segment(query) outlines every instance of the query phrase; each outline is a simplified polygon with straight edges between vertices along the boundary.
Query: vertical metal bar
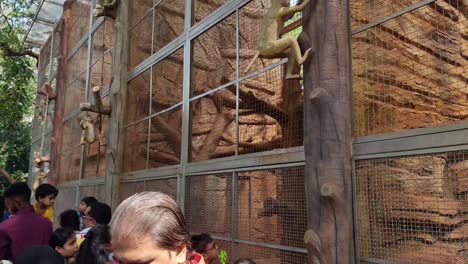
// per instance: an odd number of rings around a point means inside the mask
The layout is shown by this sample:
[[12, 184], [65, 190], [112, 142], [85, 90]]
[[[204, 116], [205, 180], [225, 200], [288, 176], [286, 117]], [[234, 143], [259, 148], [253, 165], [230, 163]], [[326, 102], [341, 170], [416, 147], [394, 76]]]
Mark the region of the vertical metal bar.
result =
[[54, 26], [52, 31], [51, 38], [50, 54], [49, 59], [49, 73], [48, 80], [50, 84], [51, 80], [51, 79], [53, 71], [53, 58], [54, 42], [54, 38], [55, 32], [54, 30], [55, 26]]
[[89, 88], [91, 84], [90, 79], [91, 71], [90, 67], [92, 62], [92, 57], [93, 37], [92, 30], [93, 16], [92, 7], [94, 6], [95, 0], [91, 0], [90, 11], [89, 20], [88, 41], [88, 46], [87, 57], [88, 55], [87, 62], [86, 78], [85, 91], [85, 101], [87, 102], [89, 99]]
[[238, 253], [237, 244], [234, 240], [238, 238], [238, 210], [239, 212], [238, 203], [238, 173], [233, 171], [232, 176], [232, 217], [231, 215], [232, 221], [232, 231], [231, 229], [232, 237], [232, 259], [237, 259], [238, 257]]
[[[92, 29], [93, 14], [92, 10], [91, 10], [94, 5], [95, 0], [91, 0], [91, 3], [89, 7], [90, 8], [88, 32], [88, 41], [87, 62], [86, 71], [85, 94], [85, 101], [87, 102], [89, 99], [88, 93], [89, 93], [90, 80], [91, 70], [90, 72], [90, 67], [92, 60], [92, 47], [93, 43], [92, 38], [92, 32], [91, 27]], [[80, 174], [79, 179], [80, 185], [85, 172], [85, 167], [86, 163], [84, 159], [87, 151], [88, 147], [87, 145], [82, 145], [81, 147], [80, 166]]]
[[356, 263], [361, 263], [360, 260], [359, 236], [358, 223], [358, 218], [357, 197], [357, 185], [355, 165], [355, 161], [356, 160], [352, 159], [351, 169], [352, 173], [352, 181], [353, 211], [354, 228], [354, 232], [355, 252], [355, 257]]
[[235, 149], [235, 153], [236, 157], [238, 155], [239, 137], [239, 92], [240, 86], [239, 88], [240, 82], [239, 84], [240, 66], [240, 59], [239, 50], [240, 46], [239, 41], [239, 24], [240, 26], [239, 17], [239, 10], [237, 7], [236, 12], [236, 128]]
[[[151, 116], [152, 112], [152, 108], [153, 88], [153, 66], [149, 67], [150, 73], [150, 98], [148, 114]], [[146, 168], [147, 170], [149, 167], [149, 161], [150, 145], [151, 125], [151, 118], [149, 118], [148, 121], [148, 132], [147, 147]], [[151, 54], [153, 54], [154, 50], [154, 41], [155, 21], [155, 8], [153, 5], [152, 10], [152, 19], [151, 46]]]
[[184, 213], [185, 209], [185, 176], [186, 165], [188, 161], [189, 151], [189, 144], [190, 122], [190, 107], [189, 103], [190, 93], [190, 86], [191, 48], [191, 44], [189, 36], [189, 33], [191, 25], [191, 10], [192, 0], [185, 0], [185, 24], [184, 29], [185, 41], [184, 48], [183, 71], [183, 89], [182, 122], [182, 135], [181, 158], [181, 167], [182, 171], [180, 189], [179, 201], [179, 205]]

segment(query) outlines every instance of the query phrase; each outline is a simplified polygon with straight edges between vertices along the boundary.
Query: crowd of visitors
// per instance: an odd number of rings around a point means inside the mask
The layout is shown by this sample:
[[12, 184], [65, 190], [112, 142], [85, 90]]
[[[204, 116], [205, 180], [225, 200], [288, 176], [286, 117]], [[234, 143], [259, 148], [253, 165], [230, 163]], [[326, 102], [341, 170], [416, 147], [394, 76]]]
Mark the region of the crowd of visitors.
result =
[[[4, 201], [0, 201], [5, 207], [4, 219], [0, 224], [0, 263], [8, 263], [21, 264], [26, 263], [63, 264], [67, 263], [86, 264], [199, 264], [226, 264], [224, 260], [220, 261], [218, 247], [212, 237], [207, 234], [198, 234], [191, 236], [183, 214], [174, 199], [167, 195], [157, 192], [144, 192], [133, 195], [122, 202], [112, 215], [110, 206], [92, 197], [85, 197], [81, 200], [78, 210], [70, 209], [61, 212], [59, 216], [59, 226], [53, 233], [52, 229], [54, 218], [54, 204], [59, 192], [55, 187], [49, 184], [41, 184], [33, 195], [37, 203], [30, 205], [31, 190], [26, 183], [14, 183], [4, 192]], [[235, 264], [256, 264], [251, 258], [236, 259]]]

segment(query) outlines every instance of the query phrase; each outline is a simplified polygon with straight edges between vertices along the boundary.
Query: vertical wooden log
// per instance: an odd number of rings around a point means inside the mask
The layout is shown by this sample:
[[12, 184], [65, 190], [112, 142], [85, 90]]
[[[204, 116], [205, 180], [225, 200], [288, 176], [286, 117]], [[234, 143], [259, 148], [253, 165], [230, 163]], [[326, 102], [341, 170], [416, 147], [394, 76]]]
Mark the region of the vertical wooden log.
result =
[[58, 62], [56, 82], [56, 90], [55, 107], [53, 125], [53, 131], [51, 143], [51, 149], [50, 153], [51, 161], [49, 170], [51, 170], [47, 181], [51, 184], [56, 184], [60, 175], [59, 176], [60, 160], [60, 151], [62, 132], [62, 122], [64, 113], [65, 91], [65, 73], [68, 54], [68, 41], [70, 31], [71, 3], [73, 1], [64, 1], [63, 14], [60, 24], [59, 51], [60, 56]]
[[303, 44], [312, 48], [313, 55], [304, 65], [305, 110], [304, 115], [304, 139], [306, 162], [306, 187], [308, 218], [308, 231], [305, 237], [306, 246], [309, 250], [309, 263], [354, 263], [353, 223], [352, 210], [351, 152], [352, 126], [350, 37], [349, 20], [349, 1], [341, 0], [313, 0], [304, 12], [304, 34], [300, 39], [305, 40]]
[[124, 149], [124, 112], [126, 108], [127, 68], [128, 38], [128, 26], [129, 0], [120, 0], [114, 25], [114, 42], [112, 68], [111, 99], [111, 106], [112, 112], [109, 119], [109, 134], [107, 146], [106, 170], [105, 183], [105, 200], [114, 210], [119, 202], [119, 192], [120, 180], [119, 176], [122, 169], [122, 165]]

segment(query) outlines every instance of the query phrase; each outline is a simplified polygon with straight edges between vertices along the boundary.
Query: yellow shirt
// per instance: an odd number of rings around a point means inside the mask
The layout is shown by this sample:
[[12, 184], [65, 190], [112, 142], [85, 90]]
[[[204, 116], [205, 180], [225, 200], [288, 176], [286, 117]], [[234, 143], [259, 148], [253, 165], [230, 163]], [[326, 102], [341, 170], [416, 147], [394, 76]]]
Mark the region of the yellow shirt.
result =
[[[54, 219], [54, 211], [53, 207], [48, 207], [42, 215], [44, 217], [48, 219], [53, 223]], [[38, 204], [37, 203], [33, 205], [34, 209], [36, 212], [37, 214], [37, 206]]]

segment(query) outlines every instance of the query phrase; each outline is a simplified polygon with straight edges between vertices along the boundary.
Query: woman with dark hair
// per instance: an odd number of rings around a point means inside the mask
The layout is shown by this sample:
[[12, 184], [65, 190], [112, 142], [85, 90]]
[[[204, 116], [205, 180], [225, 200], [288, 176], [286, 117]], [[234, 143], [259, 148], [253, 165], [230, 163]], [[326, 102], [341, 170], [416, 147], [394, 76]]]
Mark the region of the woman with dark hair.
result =
[[109, 260], [110, 250], [110, 234], [108, 226], [99, 225], [91, 229], [85, 236], [84, 242], [80, 245], [80, 249], [76, 260], [76, 264], [109, 264], [114, 262]]
[[56, 250], [57, 252], [61, 254], [63, 258], [67, 260], [75, 256], [78, 252], [78, 246], [76, 242], [76, 236], [74, 231], [70, 228], [59, 228], [54, 231], [49, 241], [49, 246]]
[[73, 230], [74, 231], [79, 231], [80, 229], [80, 218], [78, 214], [79, 213], [72, 209], [70, 209], [65, 211], [60, 214], [60, 226], [63, 228], [69, 228]]
[[204, 264], [203, 257], [199, 254], [190, 250], [190, 236], [186, 222], [180, 209], [172, 198], [165, 194], [157, 192], [142, 192], [134, 195], [128, 198], [121, 203], [116, 210], [111, 221], [112, 244], [114, 252], [114, 256], [121, 264], [132, 263], [159, 264], [159, 263], [170, 264]]

